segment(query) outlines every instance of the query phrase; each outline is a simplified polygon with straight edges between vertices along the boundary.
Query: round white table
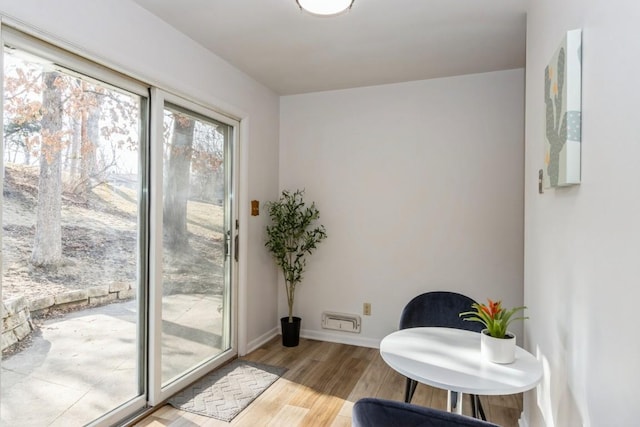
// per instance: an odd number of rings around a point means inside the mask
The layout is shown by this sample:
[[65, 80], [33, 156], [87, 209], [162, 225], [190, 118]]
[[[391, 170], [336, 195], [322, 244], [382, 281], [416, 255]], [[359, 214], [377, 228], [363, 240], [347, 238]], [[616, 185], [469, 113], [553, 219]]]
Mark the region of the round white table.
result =
[[[450, 328], [430, 327], [399, 330], [383, 338], [380, 345], [380, 352], [384, 361], [395, 370], [405, 376], [422, 383], [446, 390], [479, 395], [505, 395], [527, 391], [536, 386], [542, 378], [542, 364], [531, 354], [520, 347], [516, 347], [516, 360], [510, 364], [497, 364], [484, 359], [480, 352], [480, 333]], [[456, 407], [457, 412], [461, 412], [461, 404]], [[449, 397], [448, 410], [451, 405]]]

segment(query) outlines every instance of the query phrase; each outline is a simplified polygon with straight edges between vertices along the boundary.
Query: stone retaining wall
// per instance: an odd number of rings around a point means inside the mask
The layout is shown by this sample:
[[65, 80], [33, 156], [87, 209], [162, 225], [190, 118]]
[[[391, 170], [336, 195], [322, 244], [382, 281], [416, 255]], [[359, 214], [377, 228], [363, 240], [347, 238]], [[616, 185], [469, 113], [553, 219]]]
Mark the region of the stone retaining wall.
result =
[[14, 298], [3, 302], [1, 307], [2, 321], [1, 349], [2, 351], [28, 337], [35, 328], [32, 318], [38, 318], [56, 310], [74, 310], [101, 305], [120, 300], [127, 300], [135, 297], [135, 290], [127, 283], [115, 283], [111, 285], [99, 286], [81, 290], [70, 291], [55, 295], [38, 297], [31, 299], [24, 297]]
[[3, 301], [1, 306], [2, 324], [1, 347], [2, 351], [28, 336], [34, 328], [29, 309], [29, 301], [24, 297], [20, 297], [5, 301]]

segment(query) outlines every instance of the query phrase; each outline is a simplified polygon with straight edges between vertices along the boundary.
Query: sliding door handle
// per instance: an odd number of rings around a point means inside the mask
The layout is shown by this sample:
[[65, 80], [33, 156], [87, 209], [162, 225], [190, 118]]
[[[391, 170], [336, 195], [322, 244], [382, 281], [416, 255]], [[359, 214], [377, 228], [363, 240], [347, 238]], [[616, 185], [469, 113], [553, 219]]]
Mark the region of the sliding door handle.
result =
[[239, 236], [240, 235], [236, 234], [234, 240], [234, 257], [236, 262], [238, 262], [239, 258]]

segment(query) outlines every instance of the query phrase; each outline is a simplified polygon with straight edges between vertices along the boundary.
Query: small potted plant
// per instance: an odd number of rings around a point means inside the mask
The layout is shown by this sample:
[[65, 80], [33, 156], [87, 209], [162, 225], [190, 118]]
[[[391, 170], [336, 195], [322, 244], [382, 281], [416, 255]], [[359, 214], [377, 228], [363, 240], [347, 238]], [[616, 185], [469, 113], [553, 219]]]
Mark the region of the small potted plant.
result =
[[306, 266], [306, 256], [312, 254], [317, 244], [327, 237], [324, 225], [313, 226], [319, 218], [319, 212], [314, 203], [307, 207], [303, 198], [304, 190], [297, 190], [293, 192], [284, 190], [277, 201], [269, 202], [266, 205], [272, 223], [266, 227], [266, 240], [265, 245], [282, 271], [284, 276], [288, 307], [288, 317], [281, 318], [282, 336], [282, 342], [284, 346], [292, 347], [298, 346], [301, 322], [301, 318], [293, 316], [294, 299], [296, 287], [302, 280], [302, 276]]
[[493, 301], [488, 298], [488, 305], [476, 303], [472, 304], [473, 311], [459, 313], [460, 317], [467, 316], [463, 320], [481, 322], [485, 327], [481, 333], [481, 353], [488, 359], [497, 363], [512, 363], [515, 359], [516, 337], [514, 333], [508, 330], [508, 326], [514, 321], [527, 319], [529, 317], [514, 317], [515, 314], [527, 308], [523, 306], [507, 309], [502, 307], [501, 301]]

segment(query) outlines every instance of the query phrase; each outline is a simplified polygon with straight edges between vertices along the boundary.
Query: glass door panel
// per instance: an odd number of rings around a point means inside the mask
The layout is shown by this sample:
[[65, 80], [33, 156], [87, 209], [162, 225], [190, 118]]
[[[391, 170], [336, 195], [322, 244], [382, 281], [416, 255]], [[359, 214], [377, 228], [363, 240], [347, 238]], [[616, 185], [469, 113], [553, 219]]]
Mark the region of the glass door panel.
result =
[[[146, 98], [84, 76], [14, 48], [4, 48], [3, 154], [2, 257], [3, 351], [0, 413], [3, 425], [83, 425], [145, 394], [142, 311], [146, 277], [140, 260], [146, 258], [142, 228], [142, 147], [146, 146], [143, 122], [146, 118]], [[11, 318], [4, 319], [5, 308]]]
[[230, 335], [229, 272], [230, 260], [229, 169], [226, 162], [232, 134], [231, 126], [172, 104], [165, 104], [163, 128], [164, 136], [163, 150], [162, 247], [163, 255], [162, 268], [161, 381], [163, 387], [231, 348]]

